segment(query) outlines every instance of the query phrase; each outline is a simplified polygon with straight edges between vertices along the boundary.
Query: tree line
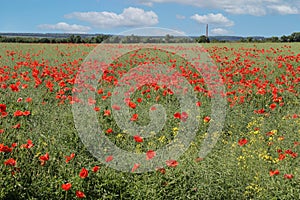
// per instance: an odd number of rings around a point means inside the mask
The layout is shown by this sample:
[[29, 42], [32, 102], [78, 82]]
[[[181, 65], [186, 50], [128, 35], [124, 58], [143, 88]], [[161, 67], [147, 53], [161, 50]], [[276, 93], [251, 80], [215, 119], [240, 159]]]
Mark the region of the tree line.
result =
[[0, 42], [7, 43], [77, 43], [75, 44], [84, 43], [100, 43], [110, 37], [110, 35], [106, 35], [100, 34], [102, 35], [99, 35], [91, 37], [86, 37], [84, 38], [79, 35], [70, 35], [69, 37], [65, 38], [56, 38], [44, 37], [40, 38], [36, 37], [31, 37], [11, 36], [1, 36], [0, 34]]
[[[272, 43], [281, 42], [300, 42], [300, 32], [295, 32], [290, 35], [287, 35], [289, 36], [284, 35], [280, 37], [275, 36], [267, 38], [255, 37], [245, 37], [235, 42], [244, 42], [248, 43], [255, 42], [274, 42]], [[196, 42], [201, 43], [220, 42], [229, 42], [225, 40], [221, 40], [211, 39], [210, 38], [205, 36], [204, 34], [196, 39]]]
[[214, 37], [207, 37], [203, 35], [199, 37], [192, 38], [184, 37], [176, 37], [168, 34], [165, 36], [160, 37], [142, 36], [131, 35], [127, 36], [116, 36], [100, 34], [96, 36], [88, 37], [82, 37], [79, 35], [71, 35], [65, 38], [39, 37], [32, 37], [10, 36], [0, 36], [0, 42], [9, 43], [74, 43], [78, 44], [83, 43], [100, 43], [104, 42], [113, 43], [191, 43], [195, 42], [200, 43], [208, 43], [213, 42], [211, 43], [230, 42], [248, 42], [246, 43], [255, 42], [300, 42], [300, 32], [295, 32], [288, 36], [284, 35], [280, 37], [275, 36], [267, 38], [257, 37], [242, 37], [241, 39], [233, 41], [229, 39], [227, 40], [219, 40]]

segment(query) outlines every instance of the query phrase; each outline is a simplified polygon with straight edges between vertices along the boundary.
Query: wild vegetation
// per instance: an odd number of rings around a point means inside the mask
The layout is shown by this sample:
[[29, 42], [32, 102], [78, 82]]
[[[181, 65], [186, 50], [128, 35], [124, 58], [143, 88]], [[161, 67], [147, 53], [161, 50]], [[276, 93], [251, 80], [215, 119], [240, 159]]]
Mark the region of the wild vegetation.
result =
[[[97, 46], [89, 44], [20, 44], [2, 43], [0, 50], [0, 199], [75, 199], [79, 198], [94, 199], [300, 199], [299, 141], [300, 127], [300, 63], [300, 47], [298, 43], [258, 44], [205, 44], [203, 49], [199, 44], [188, 46], [169, 44], [171, 52], [160, 51], [159, 47], [150, 49], [137, 49], [133, 46], [116, 44], [113, 48], [129, 48], [129, 52], [108, 65], [101, 77], [91, 76], [90, 79], [100, 79], [96, 88], [90, 88], [96, 95], [87, 102], [96, 116], [103, 131], [99, 133], [99, 137], [106, 137], [117, 146], [129, 152], [145, 153], [149, 162], [156, 157], [155, 152], [175, 139], [180, 132], [180, 124], [189, 117], [189, 111], [183, 112], [175, 93], [168, 88], [158, 84], [146, 84], [136, 89], [130, 98], [126, 100], [130, 116], [127, 121], [146, 126], [149, 121], [149, 108], [158, 103], [165, 107], [168, 119], [162, 130], [152, 137], [145, 138], [136, 133], [133, 137], [117, 125], [113, 113], [119, 108], [111, 103], [118, 80], [131, 70], [141, 64], [160, 63], [175, 70], [188, 81], [197, 99], [195, 106], [200, 110], [197, 116], [198, 127], [195, 138], [182, 156], [175, 160], [171, 158], [153, 171], [142, 173], [136, 173], [141, 166], [137, 163], [127, 172], [115, 170], [109, 167], [109, 163], [114, 161], [114, 156], [108, 156], [104, 162], [93, 157], [78, 135], [73, 118], [72, 106], [80, 103], [80, 99], [73, 95], [76, 77], [86, 57]], [[207, 86], [200, 72], [175, 51], [185, 48], [197, 52], [198, 48], [207, 51], [215, 63], [225, 88], [223, 95], [227, 102], [225, 123], [217, 143], [209, 154], [203, 158], [198, 156], [199, 148], [207, 136], [208, 128], [214, 120], [211, 115], [211, 107], [214, 96]], [[112, 46], [107, 45], [107, 51], [111, 50]]]

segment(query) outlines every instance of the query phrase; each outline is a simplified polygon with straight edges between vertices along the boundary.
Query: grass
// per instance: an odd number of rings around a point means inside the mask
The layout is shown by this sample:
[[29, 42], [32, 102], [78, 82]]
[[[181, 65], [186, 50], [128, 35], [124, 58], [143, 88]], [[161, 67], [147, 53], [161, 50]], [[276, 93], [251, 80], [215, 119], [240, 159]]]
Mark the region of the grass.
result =
[[[63, 44], [58, 45], [16, 44], [1, 44], [0, 53], [0, 104], [5, 104], [7, 116], [0, 118], [0, 130], [4, 130], [0, 135], [1, 151], [17, 143], [11, 152], [0, 152], [0, 199], [76, 199], [79, 195], [75, 191], [82, 191], [87, 199], [299, 199], [300, 190], [299, 183], [300, 179], [299, 160], [300, 109], [299, 105], [300, 47], [296, 42], [292, 44], [209, 44], [205, 45], [220, 71], [227, 94], [227, 112], [223, 130], [215, 148], [202, 160], [198, 158], [199, 149], [213, 120], [207, 123], [203, 119], [211, 114], [211, 99], [205, 90], [207, 86], [200, 81], [201, 75], [180, 56], [149, 49], [123, 55], [111, 65], [107, 75], [120, 79], [120, 74], [124, 74], [141, 62], [148, 62], [150, 57], [156, 62], [171, 65], [190, 81], [197, 81], [191, 83], [192, 88], [198, 85], [203, 90], [194, 92], [201, 104], [197, 122], [198, 126], [195, 138], [185, 153], [177, 159], [178, 165], [174, 167], [164, 164], [159, 170], [143, 173], [136, 173], [120, 171], [110, 168], [108, 163], [94, 158], [81, 140], [75, 127], [72, 111], [72, 91], [74, 78], [82, 62], [95, 46]], [[150, 120], [148, 113], [150, 107], [154, 104], [159, 103], [164, 106], [168, 117], [163, 129], [153, 137], [144, 138], [142, 143], [136, 142], [132, 136], [118, 126], [113, 115], [103, 116], [105, 110], [113, 111], [108, 93], [113, 91], [115, 83], [102, 79], [97, 86], [94, 106], [99, 107], [97, 118], [103, 130], [102, 134], [119, 147], [133, 153], [145, 153], [150, 149], [157, 151], [175, 138], [181, 121], [173, 116], [176, 112], [180, 112], [180, 102], [173, 93], [164, 94], [167, 88], [160, 87], [156, 90], [149, 86], [138, 87], [130, 99], [138, 106], [134, 109], [129, 109], [128, 122], [133, 114], [138, 114], [138, 119], [134, 122], [139, 125], [147, 125]], [[13, 116], [17, 110], [31, 112], [28, 116]], [[88, 170], [88, 176], [84, 178], [79, 175], [83, 167]], [[64, 183], [72, 183], [71, 189], [66, 191], [61, 188]], [[10, 157], [16, 161], [15, 165], [4, 164]], [[34, 147], [26, 148], [29, 139], [33, 142]], [[43, 161], [43, 157], [47, 152], [50, 160]], [[66, 156], [76, 155], [66, 163]], [[92, 171], [96, 165], [101, 168], [96, 172]], [[12, 85], [16, 85], [19, 89], [13, 92]], [[11, 128], [19, 123], [21, 128]], [[193, 76], [187, 72], [198, 74], [200, 76]], [[111, 128], [112, 133], [104, 133]], [[280, 174], [272, 174], [276, 169]], [[26, 98], [33, 98], [28, 103]], [[143, 94], [146, 89], [151, 90]], [[246, 144], [242, 144], [243, 138]]]

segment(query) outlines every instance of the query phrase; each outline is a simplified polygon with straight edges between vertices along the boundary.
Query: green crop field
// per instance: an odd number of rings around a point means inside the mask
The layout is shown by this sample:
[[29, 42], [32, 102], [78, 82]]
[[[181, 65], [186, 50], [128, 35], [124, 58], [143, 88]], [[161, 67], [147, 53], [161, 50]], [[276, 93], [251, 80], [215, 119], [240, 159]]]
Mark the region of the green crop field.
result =
[[[0, 199], [75, 199], [79, 198], [94, 199], [300, 199], [300, 170], [299, 166], [300, 132], [300, 43], [205, 44], [203, 48], [198, 45], [165, 44], [163, 48], [159, 45], [145, 48], [138, 48], [133, 45], [104, 45], [105, 49], [97, 54], [100, 58], [105, 56], [107, 52], [119, 51], [118, 57], [107, 63], [105, 68], [97, 68], [101, 63], [92, 64], [87, 72], [82, 69], [82, 64], [91, 61], [86, 59], [96, 46], [84, 44], [15, 44], [1, 43], [0, 50]], [[98, 136], [106, 139], [119, 148], [133, 155], [144, 157], [146, 161], [130, 160], [118, 160], [118, 155], [109, 154], [97, 141]], [[184, 78], [193, 97], [193, 105], [188, 105], [187, 95], [178, 98], [182, 91], [173, 92], [178, 77]], [[114, 99], [120, 91], [114, 89], [135, 79], [130, 95], [124, 95], [121, 105], [116, 105]], [[152, 65], [156, 62], [164, 70], [151, 73], [160, 77], [149, 76], [144, 70], [136, 74], [133, 70], [138, 66]], [[190, 52], [195, 56], [193, 61], [201, 62], [206, 59], [211, 59], [213, 64], [200, 69], [178, 52]], [[186, 149], [180, 155], [181, 143], [176, 144], [174, 152], [159, 151], [165, 146], [179, 139], [189, 141]], [[199, 151], [204, 146], [209, 148], [208, 144], [214, 145], [205, 157], [200, 157]], [[91, 119], [95, 115], [101, 131], [88, 125]], [[124, 124], [118, 122], [118, 111], [124, 107], [129, 111], [119, 117]], [[221, 97], [226, 101], [225, 107], [213, 103]], [[159, 157], [167, 158], [160, 165], [156, 166], [154, 160]], [[78, 128], [75, 119], [79, 116], [81, 120], [79, 125], [87, 124], [86, 128]], [[221, 109], [224, 119], [214, 115], [215, 109]], [[89, 115], [83, 112], [74, 113], [74, 109], [87, 108]], [[210, 133], [209, 128], [215, 126], [222, 127], [215, 133]], [[144, 164], [154, 163], [151, 170], [144, 170]], [[76, 78], [83, 70], [86, 74], [82, 80]], [[136, 127], [148, 127], [147, 129], [134, 132]], [[87, 143], [88, 136], [93, 136], [94, 142]], [[102, 147], [93, 152], [91, 145]], [[211, 69], [218, 75], [212, 78]], [[156, 125], [164, 121], [160, 130]], [[189, 131], [195, 132], [195, 136], [189, 135]], [[207, 137], [211, 139], [210, 143], [205, 143]], [[110, 166], [117, 165], [122, 171]], [[168, 74], [164, 69], [172, 69]], [[125, 166], [133, 161], [134, 165]], [[153, 127], [146, 125], [156, 123]], [[214, 85], [214, 78], [218, 80]]]

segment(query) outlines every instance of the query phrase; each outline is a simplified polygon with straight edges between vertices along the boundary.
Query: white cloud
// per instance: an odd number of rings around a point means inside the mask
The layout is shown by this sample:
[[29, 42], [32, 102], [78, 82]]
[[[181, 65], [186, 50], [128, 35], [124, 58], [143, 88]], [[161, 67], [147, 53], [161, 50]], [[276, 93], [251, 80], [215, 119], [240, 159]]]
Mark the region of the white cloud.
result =
[[177, 14], [176, 17], [178, 19], [182, 20], [186, 18], [185, 16]]
[[145, 6], [152, 7], [153, 6], [153, 2], [146, 0], [138, 0], [137, 3]]
[[280, 14], [284, 15], [289, 14], [298, 14], [300, 13], [298, 8], [289, 6], [287, 5], [271, 5], [273, 6], [269, 6], [269, 8]]
[[199, 23], [204, 24], [208, 24], [221, 26], [226, 27], [233, 26], [234, 24], [235, 23], [224, 16], [220, 13], [216, 14], [210, 13], [211, 14], [204, 15], [200, 15], [196, 14], [192, 16], [191, 17], [191, 18]]
[[231, 32], [225, 29], [219, 28], [215, 28], [211, 30], [211, 34], [216, 35], [226, 35], [231, 33]]
[[224, 10], [229, 13], [234, 14], [240, 14], [238, 15], [247, 14], [257, 16], [262, 16], [267, 14], [267, 12], [265, 8], [264, 7], [260, 7], [255, 5], [226, 5], [225, 7], [224, 5]]
[[139, 2], [146, 2], [152, 5], [154, 3], [178, 3], [182, 4], [195, 6], [203, 8], [218, 9], [222, 10], [228, 13], [235, 14], [248, 14], [258, 16], [266, 15], [270, 13], [285, 14], [300, 14], [300, 4], [298, 0], [238, 0], [234, 1], [230, 0], [210, 0], [206, 1], [202, 0], [139, 0]]
[[67, 32], [85, 33], [91, 30], [91, 28], [87, 26], [85, 26], [74, 24], [71, 25], [64, 22], [60, 22], [56, 24], [42, 24], [37, 27], [44, 30], [55, 30]]
[[146, 36], [164, 36], [168, 34], [174, 36], [180, 36], [187, 37], [185, 32], [178, 30], [164, 28], [156, 27], [145, 27], [141, 28], [138, 28], [124, 31], [118, 34], [127, 36], [129, 35]]
[[158, 16], [152, 11], [146, 11], [142, 9], [138, 8], [128, 7], [130, 8], [125, 8], [121, 14], [110, 12], [76, 12], [69, 14], [65, 15], [66, 18], [73, 18], [90, 23], [94, 26], [97, 27], [103, 28], [124, 27], [135, 27], [150, 26], [154, 25], [158, 23]]

